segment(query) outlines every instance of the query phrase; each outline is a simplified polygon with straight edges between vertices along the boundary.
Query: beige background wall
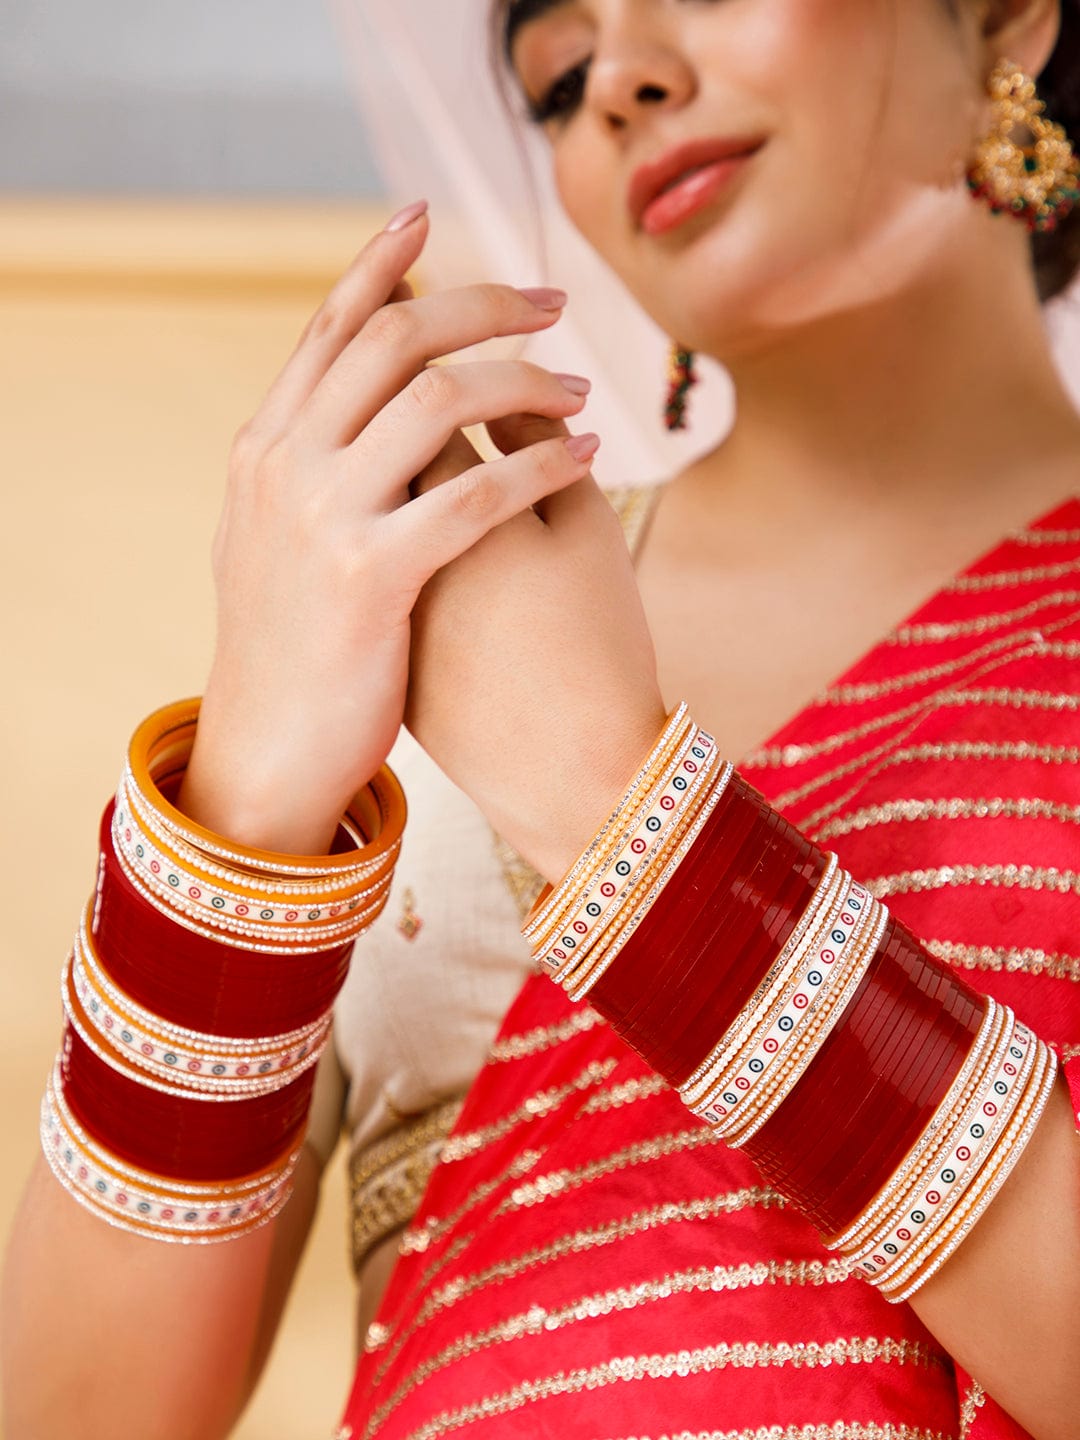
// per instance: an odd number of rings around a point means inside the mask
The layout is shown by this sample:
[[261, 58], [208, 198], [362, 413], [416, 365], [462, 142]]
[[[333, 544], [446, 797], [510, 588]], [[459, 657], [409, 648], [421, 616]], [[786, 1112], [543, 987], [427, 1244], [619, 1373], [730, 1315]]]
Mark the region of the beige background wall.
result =
[[[322, 295], [386, 214], [382, 207], [0, 201], [0, 613], [3, 625], [0, 718], [0, 867], [7, 878], [9, 909], [0, 937], [0, 1153], [0, 1232], [6, 1238], [22, 1181], [36, 1149], [36, 1104], [59, 1036], [58, 972], [92, 882], [99, 814], [116, 783], [127, 739], [136, 721], [164, 702], [201, 691], [212, 642], [212, 596], [208, 557], [231, 435], [257, 404]], [[329, 1435], [343, 1404], [351, 1371], [352, 1309], [346, 1242], [343, 1170], [340, 1153], [324, 1184], [324, 1205], [267, 1379], [237, 1434], [244, 1440], [297, 1440]]]

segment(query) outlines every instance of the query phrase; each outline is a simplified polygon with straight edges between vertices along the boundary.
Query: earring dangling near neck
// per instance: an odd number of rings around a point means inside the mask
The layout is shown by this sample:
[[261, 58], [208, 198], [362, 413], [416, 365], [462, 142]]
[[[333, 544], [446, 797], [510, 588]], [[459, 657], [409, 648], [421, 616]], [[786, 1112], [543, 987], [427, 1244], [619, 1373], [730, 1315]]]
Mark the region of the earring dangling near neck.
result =
[[664, 424], [669, 431], [687, 428], [686, 419], [687, 396], [690, 387], [699, 380], [693, 368], [694, 352], [673, 341], [669, 357], [668, 389], [664, 412]]
[[1080, 163], [1062, 126], [1046, 119], [1044, 102], [1037, 97], [1035, 82], [1013, 63], [1002, 58], [988, 77], [987, 90], [993, 101], [993, 117], [990, 132], [980, 140], [966, 179], [974, 198], [987, 202], [993, 214], [1008, 213], [1026, 224], [1029, 230], [1041, 233], [1053, 231], [1080, 198]]

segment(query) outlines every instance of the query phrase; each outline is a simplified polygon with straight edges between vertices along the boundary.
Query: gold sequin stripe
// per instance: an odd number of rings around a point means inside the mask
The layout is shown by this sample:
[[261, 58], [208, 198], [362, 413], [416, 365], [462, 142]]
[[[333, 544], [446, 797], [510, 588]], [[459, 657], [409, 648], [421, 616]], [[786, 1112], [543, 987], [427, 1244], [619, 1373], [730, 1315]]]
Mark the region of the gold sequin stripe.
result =
[[956, 864], [885, 875], [866, 881], [866, 887], [879, 898], [906, 893], [917, 893], [951, 887], [963, 887], [971, 885], [1024, 889], [1037, 891], [1046, 890], [1064, 894], [1080, 893], [1080, 873], [1070, 870], [1014, 864]]
[[597, 1092], [580, 1108], [579, 1115], [583, 1116], [610, 1111], [655, 1096], [671, 1088], [661, 1075], [653, 1074], [646, 1076], [633, 1078]]
[[855, 994], [881, 943], [888, 917], [883, 906], [870, 910], [865, 927], [861, 926], [844, 972], [836, 976], [833, 984], [814, 1013], [805, 1034], [785, 1061], [778, 1066], [775, 1080], [767, 1080], [753, 1109], [740, 1129], [726, 1139], [732, 1148], [739, 1148], [763, 1127], [793, 1090], [814, 1058], [822, 1042], [835, 1026]]
[[979, 635], [996, 628], [1024, 621], [1044, 610], [1080, 601], [1080, 590], [1062, 590], [1038, 597], [1024, 605], [1008, 611], [990, 612], [966, 619], [946, 622], [928, 622], [897, 627], [885, 637], [884, 644], [905, 646], [938, 643], [973, 635]]
[[1012, 543], [1033, 547], [1080, 544], [1080, 530], [1074, 529], [1043, 530], [1023, 528], [1012, 533], [1008, 538]]
[[713, 1087], [718, 1077], [725, 1072], [742, 1048], [746, 1037], [755, 1033], [762, 1021], [783, 1005], [790, 983], [798, 977], [822, 935], [834, 925], [842, 912], [842, 903], [851, 884], [850, 877], [840, 870], [837, 855], [830, 854], [810, 900], [786, 944], [742, 1009], [736, 1021], [679, 1088], [680, 1098], [691, 1108]]
[[968, 970], [1022, 974], [1080, 983], [1080, 956], [1052, 953], [1033, 947], [1006, 947], [978, 946], [933, 939], [922, 942], [923, 946], [936, 958]]
[[564, 908], [569, 896], [580, 883], [585, 883], [592, 867], [600, 863], [613, 842], [612, 835], [631, 822], [637, 805], [646, 797], [647, 787], [656, 773], [664, 768], [671, 753], [684, 742], [693, 724], [684, 701], [672, 713], [656, 745], [601, 828], [561, 881], [522, 925], [522, 935], [531, 942], [550, 924], [552, 915]]
[[[773, 802], [775, 808], [785, 810], [835, 781], [856, 773], [879, 761], [872, 774], [877, 775], [890, 768], [908, 763], [977, 760], [1027, 760], [1049, 765], [1080, 764], [1080, 746], [1051, 745], [1022, 741], [1010, 742], [958, 741], [954, 742], [920, 744], [895, 750], [890, 742], [830, 770], [803, 785], [781, 793]], [[815, 823], [836, 810], [857, 794], [861, 784], [811, 818]]]
[[479, 1128], [453, 1136], [446, 1142], [439, 1163], [448, 1164], [473, 1156], [510, 1133], [518, 1126], [547, 1115], [574, 1094], [599, 1083], [610, 1075], [618, 1062], [612, 1057], [605, 1060], [591, 1062], [572, 1080], [563, 1085], [536, 1092], [500, 1119]]
[[[959, 1440], [955, 1434], [901, 1424], [837, 1420], [818, 1424], [760, 1427], [753, 1429], [690, 1432], [685, 1431], [659, 1436], [656, 1440]], [[652, 1440], [646, 1436], [630, 1436], [619, 1440]], [[350, 1440], [350, 1436], [340, 1434], [335, 1440]]]
[[294, 1151], [263, 1172], [240, 1181], [220, 1184], [191, 1184], [143, 1171], [116, 1156], [92, 1140], [78, 1124], [64, 1100], [58, 1059], [46, 1087], [41, 1110], [41, 1140], [43, 1153], [55, 1177], [82, 1206], [114, 1227], [164, 1240], [185, 1243], [211, 1243], [239, 1236], [265, 1223], [281, 1210], [291, 1192], [291, 1176], [300, 1152]]
[[987, 997], [987, 1006], [972, 1046], [960, 1070], [927, 1125], [886, 1183], [871, 1202], [844, 1230], [824, 1239], [827, 1248], [848, 1250], [861, 1244], [870, 1230], [880, 1226], [880, 1218], [887, 1209], [906, 1196], [914, 1185], [918, 1184], [939, 1151], [942, 1140], [955, 1125], [955, 1116], [966, 1112], [987, 1066], [995, 1069], [1007, 1051], [1010, 1031], [1009, 1011], [991, 997]]
[[332, 1020], [331, 1011], [307, 1026], [280, 1036], [246, 1039], [235, 1039], [201, 1033], [170, 1024], [140, 1006], [108, 979], [95, 953], [85, 922], [76, 938], [70, 962], [70, 981], [86, 1020], [102, 1041], [130, 1056], [136, 1065], [158, 1075], [204, 1078], [208, 1088], [244, 1097], [283, 1087], [316, 1062], [328, 1041]]
[[826, 705], [848, 705], [859, 704], [943, 677], [953, 675], [968, 665], [973, 665], [991, 655], [997, 655], [1011, 647], [1020, 648], [1042, 643], [1042, 634], [1025, 630], [997, 638], [958, 657], [879, 681], [835, 685], [825, 690], [815, 703]]
[[525, 1150], [518, 1155], [501, 1172], [476, 1186], [464, 1201], [442, 1218], [428, 1216], [421, 1226], [410, 1228], [402, 1237], [399, 1247], [399, 1254], [404, 1255], [426, 1252], [432, 1244], [440, 1240], [453, 1229], [475, 1208], [507, 1183], [519, 1178], [535, 1167], [543, 1157], [544, 1150]]
[[715, 776], [721, 763], [713, 740], [694, 729], [686, 753], [679, 755], [643, 804], [633, 828], [620, 839], [605, 864], [600, 865], [584, 890], [575, 890], [566, 907], [552, 917], [554, 926], [535, 939], [534, 959], [545, 973], [567, 986], [586, 971], [596, 953], [617, 928], [617, 918], [624, 913], [627, 901], [662, 864], [683, 832], [687, 814], [692, 816], [699, 796]]
[[1080, 708], [1080, 695], [1069, 692], [1054, 692], [1005, 687], [973, 688], [936, 692], [902, 708], [816, 741], [759, 749], [740, 762], [740, 772], [752, 768], [784, 768], [793, 767], [914, 717], [926, 717], [941, 707], [974, 705], [1005, 706], [1013, 708], [1072, 712]]
[[[634, 908], [643, 892], [663, 875], [667, 879], [686, 852], [688, 837], [700, 831], [703, 806], [712, 809], [733, 773], [733, 766], [722, 762], [714, 747], [688, 783], [685, 793], [672, 813], [670, 824], [657, 836], [655, 844], [642, 854], [636, 868], [631, 871], [629, 859], [619, 859], [618, 869], [625, 882], [583, 945], [569, 954], [561, 970], [552, 975], [574, 999], [587, 992], [619, 952], [642, 917]], [[551, 954], [559, 956], [571, 936], [566, 933]], [[609, 893], [615, 892], [615, 883], [609, 882]]]
[[1015, 818], [1050, 819], [1069, 824], [1080, 824], [1080, 806], [1060, 803], [1037, 797], [985, 797], [974, 798], [952, 797], [935, 799], [902, 799], [868, 806], [837, 816], [816, 831], [818, 842], [844, 835], [902, 821]]
[[537, 1303], [484, 1329], [462, 1335], [418, 1365], [372, 1415], [364, 1432], [366, 1440], [371, 1440], [407, 1396], [441, 1370], [480, 1351], [523, 1338], [540, 1336], [596, 1319], [687, 1295], [716, 1293], [767, 1284], [797, 1286], [845, 1283], [850, 1277], [847, 1267], [840, 1261], [773, 1260], [732, 1266], [715, 1265], [691, 1267], [604, 1291], [591, 1293], [550, 1308]]
[[573, 1014], [549, 1025], [541, 1026], [520, 1034], [503, 1037], [495, 1042], [488, 1053], [488, 1063], [504, 1063], [542, 1053], [604, 1023], [602, 1017], [587, 1005], [576, 1010]]
[[615, 836], [612, 847], [570, 892], [542, 929], [533, 935], [534, 959], [544, 972], [564, 984], [585, 965], [587, 956], [600, 943], [638, 884], [658, 867], [681, 832], [685, 817], [720, 764], [714, 742], [692, 727], [685, 747], [679, 751], [638, 806], [630, 825]]
[[977, 1418], [977, 1411], [984, 1406], [986, 1398], [985, 1392], [979, 1383], [971, 1380], [960, 1411], [960, 1419], [961, 1427], [960, 1440], [969, 1440], [973, 1426]]
[[720, 1344], [664, 1353], [621, 1357], [572, 1371], [561, 1371], [522, 1382], [507, 1390], [439, 1414], [409, 1433], [405, 1440], [432, 1440], [482, 1420], [505, 1416], [537, 1401], [604, 1388], [609, 1385], [708, 1374], [731, 1368], [792, 1367], [799, 1368], [879, 1362], [947, 1367], [948, 1359], [923, 1341], [869, 1337], [821, 1342]]
[[992, 1044], [984, 1047], [973, 1077], [969, 1076], [962, 1094], [939, 1116], [936, 1129], [926, 1142], [922, 1153], [914, 1163], [909, 1155], [868, 1208], [832, 1248], [840, 1249], [865, 1276], [876, 1283], [894, 1273], [950, 1212], [992, 1150], [1000, 1129], [983, 1112], [989, 1099], [991, 1113], [1000, 1116], [1003, 1129], [1028, 1077], [1036, 1053], [1029, 1037], [1019, 1044], [1014, 1015], [1003, 1006], [995, 1017]]
[[249, 925], [242, 919], [224, 917], [219, 921], [220, 929], [207, 926], [198, 915], [190, 912], [186, 902], [173, 892], [164, 899], [143, 883], [136, 872], [131, 869], [122, 850], [116, 850], [116, 858], [125, 876], [142, 898], [163, 916], [193, 933], [216, 943], [261, 953], [283, 956], [319, 953], [346, 943], [366, 930], [384, 909], [389, 887], [380, 892], [372, 903], [355, 914], [352, 920], [341, 928], [346, 934], [332, 936], [326, 930], [317, 942], [304, 944], [290, 931], [290, 944], [273, 943], [261, 938], [257, 927]]
[[732, 764], [728, 762], [721, 768], [690, 826], [667, 857], [663, 870], [629, 916], [605, 946], [602, 956], [596, 959], [580, 979], [566, 986], [571, 999], [577, 1002], [588, 993], [614, 961], [652, 907], [661, 891], [693, 845], [727, 787], [734, 772]]
[[[375, 1377], [375, 1384], [381, 1383], [407, 1340], [439, 1313], [493, 1284], [500, 1285], [524, 1272], [566, 1257], [613, 1245], [640, 1234], [673, 1224], [706, 1220], [752, 1207], [785, 1209], [786, 1201], [776, 1192], [760, 1186], [686, 1201], [667, 1201], [623, 1217], [571, 1232], [473, 1273], [454, 1278], [426, 1297], [415, 1318], [403, 1328]], [[400, 1320], [384, 1326], [383, 1344], [387, 1343], [401, 1324]], [[708, 1131], [700, 1130], [694, 1133], [712, 1139]], [[421, 1288], [428, 1283], [428, 1273], [420, 1281]]]
[[113, 819], [113, 847], [126, 872], [137, 879], [168, 908], [180, 910], [209, 928], [226, 925], [236, 931], [279, 942], [283, 948], [313, 942], [328, 950], [360, 932], [372, 904], [388, 893], [393, 871], [389, 870], [361, 889], [353, 885], [338, 899], [324, 899], [325, 891], [309, 891], [307, 901], [282, 892], [280, 887], [237, 874], [226, 879], [209, 868], [184, 863], [161, 847], [156, 847], [118, 803]]
[[1012, 588], [1036, 582], [1060, 578], [1080, 570], [1080, 558], [1069, 561], [1007, 571], [957, 577], [942, 586], [942, 593], [968, 593], [1001, 588]]
[[[400, 839], [378, 854], [347, 863], [331, 863], [340, 857], [329, 856], [326, 863], [293, 863], [286, 857], [232, 849], [227, 841], [200, 834], [171, 820], [139, 784], [128, 760], [123, 768], [117, 794], [123, 793], [134, 818], [164, 845], [180, 847], [199, 864], [224, 866], [223, 875], [268, 875], [277, 883], [293, 875], [301, 888], [309, 884], [325, 894], [351, 883], [363, 884], [391, 861], [400, 849]], [[366, 842], [348, 815], [338, 821], [360, 852]], [[188, 741], [178, 744], [174, 773], [180, 773], [193, 745]], [[156, 778], [162, 778], [159, 767]]]
[[885, 1298], [895, 1303], [905, 1302], [932, 1277], [960, 1246], [1005, 1182], [1030, 1139], [1048, 1101], [1057, 1074], [1057, 1057], [1050, 1048], [1038, 1041], [1038, 1054], [1033, 1079], [1012, 1123], [998, 1148], [998, 1155], [983, 1184], [983, 1176], [947, 1223], [943, 1240], [919, 1266], [916, 1271], [902, 1272], [893, 1283], [905, 1282], [903, 1289], [881, 1288]]

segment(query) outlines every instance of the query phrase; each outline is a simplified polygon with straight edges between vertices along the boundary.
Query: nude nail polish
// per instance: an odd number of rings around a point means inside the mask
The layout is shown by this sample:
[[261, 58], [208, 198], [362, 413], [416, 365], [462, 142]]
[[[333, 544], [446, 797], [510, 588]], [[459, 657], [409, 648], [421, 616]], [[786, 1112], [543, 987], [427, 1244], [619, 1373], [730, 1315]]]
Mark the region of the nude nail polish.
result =
[[395, 232], [405, 228], [427, 211], [429, 202], [425, 199], [420, 199], [406, 206], [394, 215], [384, 228], [386, 232]]

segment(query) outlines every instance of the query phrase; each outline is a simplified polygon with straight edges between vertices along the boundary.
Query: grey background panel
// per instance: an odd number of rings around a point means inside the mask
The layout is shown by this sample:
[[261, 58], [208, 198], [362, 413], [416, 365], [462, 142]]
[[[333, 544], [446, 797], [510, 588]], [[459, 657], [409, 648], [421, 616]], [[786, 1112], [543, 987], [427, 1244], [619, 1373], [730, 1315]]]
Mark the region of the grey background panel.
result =
[[376, 195], [381, 189], [350, 92], [350, 80], [331, 18], [317, 0], [64, 0], [3, 0], [0, 28], [0, 188], [25, 192]]

